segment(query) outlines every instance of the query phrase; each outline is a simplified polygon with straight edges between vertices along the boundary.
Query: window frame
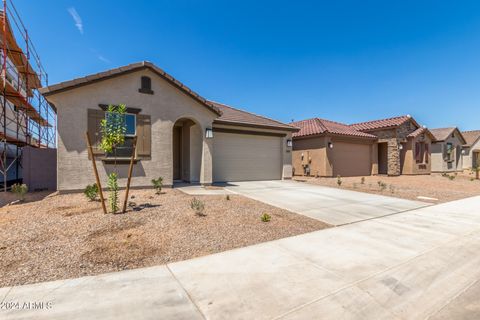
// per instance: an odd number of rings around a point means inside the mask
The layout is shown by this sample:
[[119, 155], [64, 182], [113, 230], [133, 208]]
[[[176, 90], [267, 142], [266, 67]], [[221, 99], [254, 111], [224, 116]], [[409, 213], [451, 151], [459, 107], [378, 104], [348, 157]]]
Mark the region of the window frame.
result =
[[[124, 115], [126, 119], [126, 116], [133, 116], [134, 118], [134, 134], [129, 134], [125, 133], [125, 140], [129, 139], [133, 139], [137, 134], [137, 115], [136, 113], [126, 112]], [[110, 160], [115, 158], [114, 154], [109, 154], [105, 152], [104, 155], [105, 159]], [[108, 121], [107, 116], [108, 118], [108, 113], [106, 110], [104, 118]], [[137, 157], [136, 153], [137, 153], [135, 149], [135, 158]], [[126, 157], [117, 157], [117, 158], [121, 159]], [[132, 157], [130, 156], [132, 155], [128, 156], [127, 157], [128, 158]], [[126, 121], [125, 119], [125, 123], [126, 125]]]

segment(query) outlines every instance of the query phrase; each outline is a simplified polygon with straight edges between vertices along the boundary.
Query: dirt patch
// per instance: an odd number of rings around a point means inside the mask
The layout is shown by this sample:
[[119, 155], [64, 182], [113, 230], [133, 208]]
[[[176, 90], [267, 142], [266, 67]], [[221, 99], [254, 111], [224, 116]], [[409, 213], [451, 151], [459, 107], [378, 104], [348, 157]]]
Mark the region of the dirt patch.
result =
[[[126, 214], [103, 215], [100, 202], [90, 202], [81, 194], [70, 194], [49, 196], [35, 202], [29, 201], [21, 204], [0, 209], [0, 221], [4, 221], [0, 235], [0, 287], [82, 276], [155, 265], [182, 260], [326, 228], [324, 223], [252, 200], [238, 195], [230, 195], [230, 201], [224, 196], [194, 196], [205, 203], [205, 217], [199, 217], [190, 209], [190, 201], [194, 198], [174, 189], [165, 189], [163, 195], [155, 195], [153, 190], [131, 190], [131, 205]], [[259, 218], [264, 212], [272, 216], [272, 220], [265, 224]]]
[[422, 201], [434, 203], [441, 203], [480, 195], [480, 180], [475, 180], [471, 174], [450, 174], [450, 179], [448, 176], [439, 174], [425, 175], [409, 176], [405, 175], [396, 177], [382, 176], [350, 177], [341, 177], [341, 186], [338, 186], [338, 178], [295, 177], [294, 179], [308, 183], [363, 192], [378, 194], [412, 200]]

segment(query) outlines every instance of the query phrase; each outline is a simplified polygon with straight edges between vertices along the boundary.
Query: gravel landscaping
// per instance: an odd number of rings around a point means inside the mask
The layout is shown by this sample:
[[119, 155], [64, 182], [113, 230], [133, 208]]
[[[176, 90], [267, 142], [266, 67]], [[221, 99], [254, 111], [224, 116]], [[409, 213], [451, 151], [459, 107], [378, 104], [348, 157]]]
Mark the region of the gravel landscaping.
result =
[[341, 186], [338, 185], [338, 178], [295, 177], [294, 180], [331, 187], [342, 188], [357, 191], [384, 195], [413, 200], [418, 200], [433, 203], [441, 203], [480, 195], [480, 180], [474, 180], [474, 175], [470, 174], [458, 174], [456, 175], [452, 173], [448, 176], [442, 176], [441, 174], [419, 175], [412, 176], [408, 175], [404, 175], [396, 177], [382, 176], [365, 176], [362, 184], [362, 177], [341, 177]]
[[[153, 190], [133, 190], [130, 209], [126, 214], [103, 215], [99, 201], [90, 202], [82, 194], [50, 195], [43, 193], [28, 194], [26, 203], [3, 206], [0, 210], [0, 226], [2, 231], [0, 235], [0, 287], [54, 280], [156, 265], [195, 257], [313, 231], [329, 227], [324, 223], [237, 195], [223, 196], [197, 196], [205, 205], [205, 217], [197, 216], [189, 206], [193, 197], [174, 189], [168, 189], [162, 195], [155, 195]], [[14, 198], [10, 195], [0, 195], [2, 204], [8, 203]], [[271, 222], [262, 222], [260, 216], [267, 212], [271, 217]]]

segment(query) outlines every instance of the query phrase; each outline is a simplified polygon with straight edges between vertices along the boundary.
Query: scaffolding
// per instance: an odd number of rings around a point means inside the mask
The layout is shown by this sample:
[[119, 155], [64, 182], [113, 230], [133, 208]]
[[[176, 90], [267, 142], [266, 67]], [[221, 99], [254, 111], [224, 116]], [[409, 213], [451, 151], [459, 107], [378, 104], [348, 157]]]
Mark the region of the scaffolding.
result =
[[56, 109], [48, 103], [38, 90], [43, 86], [48, 85], [48, 76], [42, 65], [38, 54], [30, 38], [27, 30], [11, 0], [3, 0], [3, 6], [0, 10], [0, 26], [2, 34], [0, 38], [1, 77], [0, 86], [0, 175], [3, 179], [0, 183], [0, 187], [5, 191], [14, 183], [21, 182], [21, 165], [22, 149], [27, 146], [38, 148], [56, 148]]

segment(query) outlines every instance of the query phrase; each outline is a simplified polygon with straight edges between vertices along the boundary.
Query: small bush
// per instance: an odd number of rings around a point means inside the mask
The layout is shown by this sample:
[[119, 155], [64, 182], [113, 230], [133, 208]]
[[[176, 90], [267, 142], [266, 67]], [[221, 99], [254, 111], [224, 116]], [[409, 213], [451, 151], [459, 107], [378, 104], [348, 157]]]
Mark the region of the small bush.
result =
[[265, 213], [261, 216], [261, 221], [264, 222], [270, 222], [271, 220], [271, 216], [269, 214]]
[[390, 185], [389, 187], [391, 194], [394, 194], [395, 190], [395, 189], [394, 185]]
[[98, 187], [96, 183], [95, 183], [91, 185], [87, 185], [85, 189], [84, 190], [84, 195], [91, 201], [95, 201], [98, 195], [99, 189], [98, 191]]
[[475, 181], [475, 178], [471, 177], [470, 180], [471, 181]]
[[160, 194], [163, 186], [163, 177], [159, 177], [158, 179], [153, 179], [151, 180], [153, 187], [156, 191], [156, 194]]
[[456, 177], [455, 175], [448, 175], [449, 180], [453, 181]]
[[206, 216], [206, 214], [204, 212], [205, 207], [204, 202], [196, 198], [193, 198], [190, 204], [191, 209], [194, 210], [196, 215], [201, 216]]
[[338, 175], [337, 178], [337, 185], [340, 187], [342, 184], [342, 180], [340, 175]]
[[365, 177], [361, 177], [361, 183], [362, 185], [365, 184]]
[[19, 183], [12, 185], [11, 190], [14, 194], [16, 194], [19, 199], [19, 200], [24, 201], [25, 197], [25, 195], [28, 191], [28, 186], [25, 184], [17, 184]]
[[377, 183], [381, 191], [383, 191], [387, 188], [387, 184], [386, 183], [382, 181], [378, 181]]
[[226, 195], [226, 200], [229, 201], [230, 199], [230, 195]]

